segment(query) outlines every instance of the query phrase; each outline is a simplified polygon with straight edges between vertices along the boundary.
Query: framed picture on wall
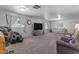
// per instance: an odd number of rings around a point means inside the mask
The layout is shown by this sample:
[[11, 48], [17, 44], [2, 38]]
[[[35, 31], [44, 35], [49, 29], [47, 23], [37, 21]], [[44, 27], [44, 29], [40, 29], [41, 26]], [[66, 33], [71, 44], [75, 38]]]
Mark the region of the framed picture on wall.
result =
[[30, 25], [31, 24], [31, 20], [27, 20], [27, 24]]

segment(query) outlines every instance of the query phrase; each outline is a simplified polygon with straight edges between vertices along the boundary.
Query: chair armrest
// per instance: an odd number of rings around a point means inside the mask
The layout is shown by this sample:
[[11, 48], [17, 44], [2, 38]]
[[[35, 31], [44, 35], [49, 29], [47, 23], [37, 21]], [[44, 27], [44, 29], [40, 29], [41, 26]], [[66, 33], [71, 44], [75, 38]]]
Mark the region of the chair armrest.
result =
[[69, 49], [75, 50], [79, 51], [79, 46], [73, 45], [71, 45], [65, 42], [60, 40], [61, 41], [57, 41], [56, 44], [59, 45], [60, 45]]

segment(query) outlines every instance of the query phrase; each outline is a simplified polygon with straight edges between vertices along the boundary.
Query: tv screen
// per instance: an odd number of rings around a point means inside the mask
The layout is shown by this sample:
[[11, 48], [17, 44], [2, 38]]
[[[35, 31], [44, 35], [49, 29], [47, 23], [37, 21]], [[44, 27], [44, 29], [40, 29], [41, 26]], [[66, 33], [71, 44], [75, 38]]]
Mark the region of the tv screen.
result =
[[42, 30], [42, 24], [40, 23], [34, 23], [34, 30]]

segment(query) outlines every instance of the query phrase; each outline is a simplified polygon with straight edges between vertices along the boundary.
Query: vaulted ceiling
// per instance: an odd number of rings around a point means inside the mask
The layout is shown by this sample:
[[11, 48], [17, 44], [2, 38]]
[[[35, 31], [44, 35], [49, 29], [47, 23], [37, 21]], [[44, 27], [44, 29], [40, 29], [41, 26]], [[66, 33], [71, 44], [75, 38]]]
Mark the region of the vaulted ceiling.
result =
[[3, 9], [11, 11], [25, 15], [29, 15], [38, 16], [42, 17], [48, 20], [53, 20], [59, 16], [57, 15], [61, 15], [62, 18], [69, 19], [79, 19], [79, 5], [40, 5], [40, 8], [36, 9], [32, 7], [35, 5], [24, 5], [25, 10], [24, 11], [20, 10], [21, 5], [0, 5], [0, 9]]

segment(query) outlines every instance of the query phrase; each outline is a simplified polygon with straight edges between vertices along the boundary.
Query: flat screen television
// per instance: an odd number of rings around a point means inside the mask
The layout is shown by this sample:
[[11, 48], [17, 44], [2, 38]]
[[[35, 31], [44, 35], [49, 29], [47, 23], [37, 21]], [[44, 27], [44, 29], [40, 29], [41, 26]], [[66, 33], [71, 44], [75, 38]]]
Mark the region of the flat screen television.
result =
[[42, 30], [43, 28], [42, 24], [40, 23], [34, 23], [34, 30]]

